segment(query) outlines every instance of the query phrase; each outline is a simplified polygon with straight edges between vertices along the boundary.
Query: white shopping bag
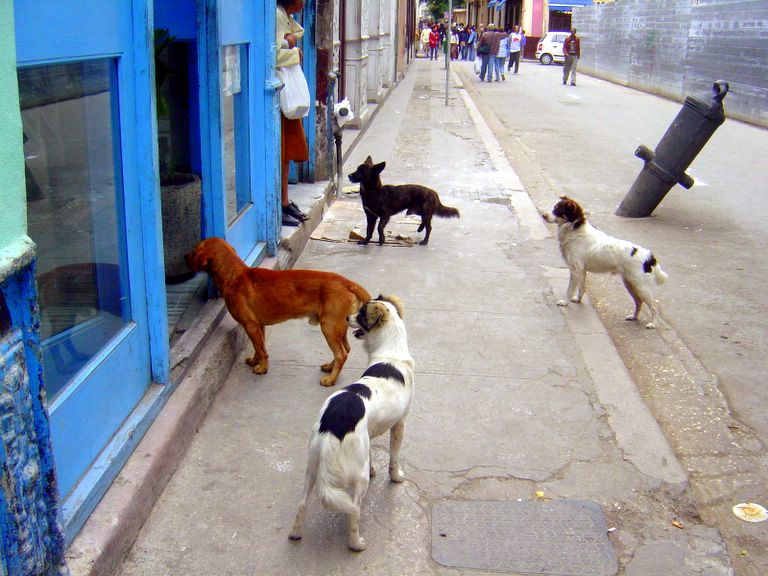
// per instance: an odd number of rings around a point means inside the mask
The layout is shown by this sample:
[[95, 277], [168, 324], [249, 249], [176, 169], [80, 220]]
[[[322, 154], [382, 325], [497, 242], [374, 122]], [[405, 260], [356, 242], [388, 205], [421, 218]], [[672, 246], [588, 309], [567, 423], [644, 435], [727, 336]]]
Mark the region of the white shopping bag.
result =
[[479, 75], [481, 71], [482, 61], [481, 56], [477, 56], [474, 62], [474, 69], [475, 73]]
[[290, 119], [296, 119], [304, 117], [309, 114], [310, 104], [310, 95], [307, 82], [300, 64], [278, 68], [278, 75], [285, 85], [280, 92], [280, 106], [283, 114]]

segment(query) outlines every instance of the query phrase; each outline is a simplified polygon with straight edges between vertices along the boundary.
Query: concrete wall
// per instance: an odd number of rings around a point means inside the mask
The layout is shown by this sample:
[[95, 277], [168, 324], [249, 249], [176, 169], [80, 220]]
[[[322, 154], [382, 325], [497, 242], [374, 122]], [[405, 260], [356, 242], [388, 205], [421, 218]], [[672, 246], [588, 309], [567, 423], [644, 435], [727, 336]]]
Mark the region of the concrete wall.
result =
[[768, 0], [623, 0], [619, 2], [573, 9], [573, 23], [582, 39], [582, 55], [579, 62], [579, 71], [621, 84], [681, 101], [687, 95], [702, 96], [709, 95], [713, 81], [721, 79], [729, 82], [730, 92], [725, 100], [726, 115], [768, 128]]
[[14, 36], [13, 2], [2, 0], [0, 4], [0, 207], [0, 280], [4, 276], [3, 271], [12, 268], [11, 261], [27, 250], [29, 241], [26, 236], [26, 204], [21, 121], [16, 73], [16, 54]]

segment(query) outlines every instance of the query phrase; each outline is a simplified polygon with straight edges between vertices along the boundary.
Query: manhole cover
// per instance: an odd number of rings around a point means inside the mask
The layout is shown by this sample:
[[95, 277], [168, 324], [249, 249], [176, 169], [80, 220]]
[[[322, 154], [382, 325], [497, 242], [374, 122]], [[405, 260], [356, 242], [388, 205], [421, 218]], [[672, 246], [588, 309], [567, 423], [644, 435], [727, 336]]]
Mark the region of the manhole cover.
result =
[[550, 502], [528, 501], [441, 501], [432, 506], [432, 555], [437, 562], [448, 567], [480, 569], [504, 572], [560, 576], [615, 576], [619, 564], [607, 536], [607, 526], [601, 507], [596, 503], [588, 501], [564, 501]]

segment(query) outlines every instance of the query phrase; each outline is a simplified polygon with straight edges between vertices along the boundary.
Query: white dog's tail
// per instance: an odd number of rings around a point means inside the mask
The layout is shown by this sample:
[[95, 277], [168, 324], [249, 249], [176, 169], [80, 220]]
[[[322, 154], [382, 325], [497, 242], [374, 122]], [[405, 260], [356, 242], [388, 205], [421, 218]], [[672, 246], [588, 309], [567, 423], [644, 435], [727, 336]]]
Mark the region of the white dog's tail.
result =
[[[341, 443], [332, 434], [324, 434], [319, 462], [316, 489], [316, 494], [326, 508], [342, 513], [349, 514], [357, 512], [358, 508], [353, 499], [354, 486], [355, 480], [360, 481], [365, 474], [367, 478], [369, 464], [368, 457], [370, 446], [363, 440], [367, 440], [367, 433], [363, 439], [355, 432], [346, 435]], [[362, 426], [367, 427], [367, 423], [363, 422]]]
[[662, 284], [667, 280], [668, 276], [663, 270], [653, 254], [649, 252], [648, 253], [643, 263], [643, 268], [644, 272], [653, 274], [655, 282], [658, 284]]

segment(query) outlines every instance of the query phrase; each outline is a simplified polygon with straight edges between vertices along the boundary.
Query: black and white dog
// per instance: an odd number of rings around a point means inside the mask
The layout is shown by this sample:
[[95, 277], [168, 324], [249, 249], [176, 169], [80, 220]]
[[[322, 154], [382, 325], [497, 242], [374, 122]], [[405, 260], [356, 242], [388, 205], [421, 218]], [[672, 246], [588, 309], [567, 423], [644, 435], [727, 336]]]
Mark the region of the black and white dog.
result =
[[622, 276], [624, 284], [635, 304], [635, 310], [633, 314], [626, 316], [626, 320], [635, 321], [644, 302], [651, 311], [651, 319], [646, 328], [655, 328], [654, 317], [658, 312], [658, 307], [653, 295], [653, 285], [662, 284], [668, 277], [650, 251], [630, 242], [610, 236], [592, 226], [587, 220], [583, 208], [575, 201], [562, 195], [550, 213], [543, 214], [544, 220], [558, 225], [558, 240], [562, 254], [570, 270], [570, 275], [566, 298], [556, 303], [561, 306], [567, 306], [569, 300], [579, 304], [585, 291], [586, 277], [587, 272], [598, 273], [616, 273]]
[[303, 495], [289, 539], [300, 540], [308, 498], [313, 489], [326, 508], [348, 514], [348, 547], [355, 551], [364, 551], [366, 544], [359, 531], [361, 503], [367, 491], [370, 478], [374, 473], [370, 458], [370, 439], [390, 431], [390, 454], [389, 469], [391, 482], [402, 482], [404, 478], [399, 462], [399, 455], [405, 429], [405, 419], [409, 411], [413, 396], [414, 362], [409, 352], [401, 302], [394, 296], [380, 296], [361, 307], [357, 315], [348, 317], [348, 324], [355, 329], [354, 336], [362, 340], [369, 355], [369, 366], [358, 381], [331, 395], [323, 404], [311, 435]]

